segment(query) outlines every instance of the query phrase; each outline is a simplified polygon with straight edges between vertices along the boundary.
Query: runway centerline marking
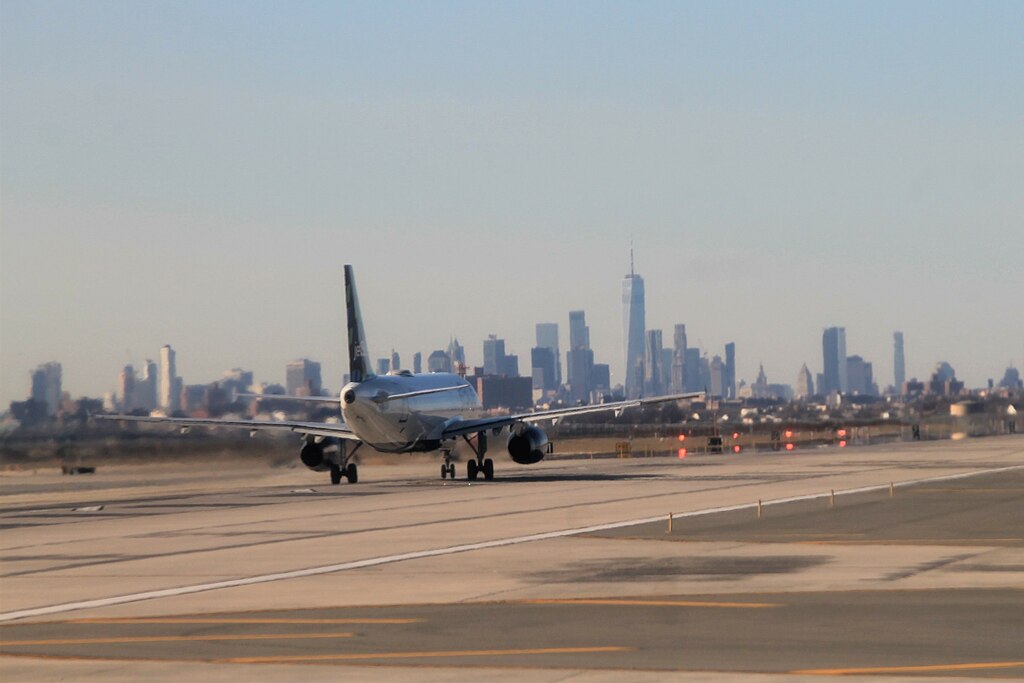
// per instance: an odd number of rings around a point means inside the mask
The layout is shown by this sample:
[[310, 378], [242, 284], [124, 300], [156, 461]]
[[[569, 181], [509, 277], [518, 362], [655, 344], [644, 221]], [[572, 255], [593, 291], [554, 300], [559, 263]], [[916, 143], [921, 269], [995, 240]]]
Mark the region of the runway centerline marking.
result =
[[265, 640], [310, 639], [347, 638], [353, 637], [353, 633], [303, 633], [300, 634], [220, 634], [185, 636], [133, 636], [98, 638], [20, 640], [0, 641], [0, 647], [40, 646], [45, 645], [79, 645], [168, 642], [203, 641], [240, 641]]
[[61, 623], [90, 624], [243, 624], [353, 624], [362, 625], [385, 624], [406, 624], [419, 623], [423, 619], [409, 618], [201, 618], [155, 618], [141, 617], [139, 618], [103, 618], [70, 620]]
[[438, 651], [425, 651], [307, 655], [297, 655], [229, 658], [215, 661], [227, 663], [276, 663], [310, 661], [345, 661], [389, 659], [447, 658], [522, 655], [567, 654], [610, 653], [632, 651], [632, 648], [616, 646], [588, 647], [534, 648], [529, 649]]
[[[0, 622], [85, 609], [104, 607], [159, 598], [172, 597], [209, 591], [313, 576], [407, 561], [573, 536], [664, 521], [665, 515], [649, 517], [505, 538], [358, 560], [323, 566], [141, 592], [0, 613]], [[899, 482], [895, 487], [903, 487], [940, 481], [946, 481], [1021, 469], [1024, 465], [1017, 465]], [[672, 514], [677, 519], [757, 508], [759, 503], [753, 502]], [[823, 499], [832, 495], [830, 491], [762, 501], [761, 506], [778, 505], [793, 502]], [[890, 483], [836, 491], [833, 495], [848, 495], [889, 489]]]
[[932, 665], [851, 668], [839, 669], [815, 669], [791, 671], [792, 674], [807, 675], [846, 675], [925, 672], [956, 671], [994, 669], [1024, 668], [1024, 661], [1010, 661], [1008, 662], [986, 662]]
[[721, 608], [746, 608], [751, 609], [781, 607], [781, 603], [722, 602], [706, 601], [637, 600], [633, 599], [537, 599], [535, 600], [524, 600], [519, 604], [586, 605], [640, 606], [679, 607]]

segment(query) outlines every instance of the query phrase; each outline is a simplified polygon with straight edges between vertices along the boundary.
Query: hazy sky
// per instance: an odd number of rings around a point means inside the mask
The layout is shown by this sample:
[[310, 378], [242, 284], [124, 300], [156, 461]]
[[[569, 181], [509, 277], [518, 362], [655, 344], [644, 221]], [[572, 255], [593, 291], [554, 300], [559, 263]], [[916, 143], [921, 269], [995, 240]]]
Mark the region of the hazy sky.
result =
[[892, 331], [905, 331], [908, 375], [926, 376], [938, 360], [948, 360], [972, 387], [1024, 360], [1024, 2], [625, 2], [621, 3], [61, 2], [4, 1], [0, 3], [0, 404], [27, 396], [29, 369], [50, 359], [63, 362], [65, 388], [75, 396], [113, 390], [122, 365], [157, 357], [161, 344], [172, 343], [186, 383], [208, 382], [235, 365], [254, 370], [258, 380], [283, 382], [285, 362], [302, 355], [323, 361], [326, 385], [336, 390], [346, 369], [341, 265], [354, 263], [372, 354], [428, 352], [459, 336], [472, 363], [482, 364], [481, 339], [496, 332], [527, 372], [536, 321], [558, 321], [564, 353], [569, 309], [585, 309], [598, 362], [611, 362], [614, 382], [623, 381], [621, 288], [631, 234], [647, 291], [648, 328], [687, 324], [691, 343], [718, 354], [726, 341], [737, 343], [738, 376], [751, 382], [761, 361], [771, 382], [794, 383], [801, 362], [820, 373], [822, 327], [845, 325], [848, 351], [873, 361], [879, 384], [892, 383]]

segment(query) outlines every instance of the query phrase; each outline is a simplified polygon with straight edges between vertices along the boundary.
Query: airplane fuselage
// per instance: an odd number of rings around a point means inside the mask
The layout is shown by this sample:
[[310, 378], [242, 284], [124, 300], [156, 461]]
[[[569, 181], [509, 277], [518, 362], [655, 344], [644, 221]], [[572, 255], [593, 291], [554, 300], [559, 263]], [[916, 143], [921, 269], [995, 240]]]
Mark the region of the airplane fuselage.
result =
[[[480, 411], [480, 401], [472, 385], [459, 375], [444, 373], [415, 374], [404, 372], [371, 377], [365, 381], [346, 385], [340, 394], [341, 412], [349, 429], [364, 442], [378, 451], [395, 453], [436, 450], [441, 447], [440, 436], [445, 425], [454, 418], [466, 418]], [[457, 387], [462, 388], [388, 400], [388, 396]]]

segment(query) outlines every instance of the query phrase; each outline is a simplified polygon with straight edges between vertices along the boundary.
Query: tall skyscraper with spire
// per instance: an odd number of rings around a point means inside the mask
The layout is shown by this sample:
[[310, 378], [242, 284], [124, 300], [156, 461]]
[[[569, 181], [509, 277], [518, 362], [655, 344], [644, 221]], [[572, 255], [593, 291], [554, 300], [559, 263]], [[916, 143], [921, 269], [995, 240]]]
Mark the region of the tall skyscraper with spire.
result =
[[645, 320], [645, 294], [643, 278], [635, 273], [633, 248], [631, 243], [630, 248], [630, 273], [623, 279], [622, 288], [624, 345], [626, 369], [625, 391], [627, 398], [635, 398], [641, 396], [643, 389], [646, 321]]

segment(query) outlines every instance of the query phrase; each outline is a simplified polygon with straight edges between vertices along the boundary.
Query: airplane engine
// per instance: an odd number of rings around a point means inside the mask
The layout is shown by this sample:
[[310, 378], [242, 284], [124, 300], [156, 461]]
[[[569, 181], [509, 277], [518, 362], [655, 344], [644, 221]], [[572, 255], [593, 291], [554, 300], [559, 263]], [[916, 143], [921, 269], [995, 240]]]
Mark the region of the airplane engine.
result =
[[507, 449], [513, 461], [519, 464], [533, 464], [541, 461], [545, 456], [545, 448], [548, 443], [547, 435], [543, 430], [535, 426], [528, 426], [520, 432], [513, 431], [508, 440]]
[[300, 458], [303, 464], [312, 470], [320, 472], [330, 470], [330, 465], [325, 456], [325, 448], [323, 443], [308, 442], [302, 446], [300, 453]]

